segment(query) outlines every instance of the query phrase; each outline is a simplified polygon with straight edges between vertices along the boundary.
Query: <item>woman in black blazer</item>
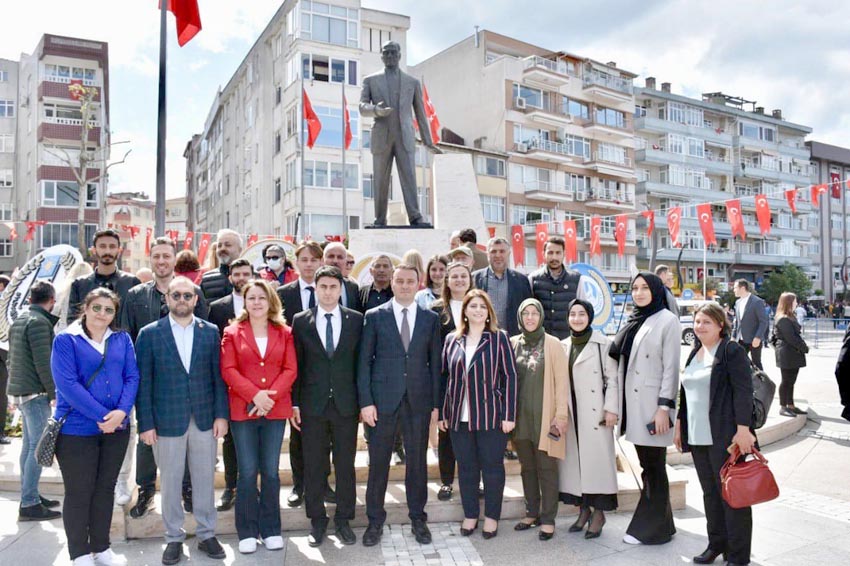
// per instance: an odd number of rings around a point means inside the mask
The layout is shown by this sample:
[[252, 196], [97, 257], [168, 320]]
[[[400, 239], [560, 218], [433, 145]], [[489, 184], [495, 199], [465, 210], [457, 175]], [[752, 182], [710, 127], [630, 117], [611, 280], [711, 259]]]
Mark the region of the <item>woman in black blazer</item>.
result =
[[[440, 298], [433, 302], [430, 308], [440, 316], [441, 341], [444, 345], [447, 337], [456, 331], [460, 321], [460, 311], [463, 299], [468, 291], [473, 288], [473, 281], [469, 267], [459, 262], [450, 262], [446, 269]], [[438, 500], [447, 501], [452, 497], [456, 460], [448, 431], [438, 430], [438, 458], [441, 482], [441, 486], [438, 493]], [[447, 376], [444, 370], [441, 385], [444, 396]]]
[[716, 302], [699, 306], [694, 315], [694, 331], [697, 338], [682, 377], [680, 395], [680, 410], [675, 424], [674, 443], [680, 451], [691, 452], [703, 493], [709, 545], [703, 553], [693, 558], [693, 563], [710, 565], [722, 553], [730, 565], [749, 564], [752, 535], [752, 512], [750, 507], [733, 509], [726, 504], [721, 495], [720, 470], [729, 456], [728, 450], [736, 446], [741, 454], [750, 454], [757, 441], [752, 427], [753, 395], [752, 379], [746, 350], [730, 339], [731, 329], [723, 310]]
[[794, 387], [800, 368], [806, 367], [806, 355], [809, 350], [807, 345], [801, 334], [801, 326], [795, 315], [797, 304], [796, 295], [790, 292], [785, 292], [780, 296], [777, 306], [773, 335], [771, 341], [775, 351], [776, 365], [781, 371], [781, 383], [779, 387], [780, 409], [780, 415], [791, 417], [807, 413], [794, 405]]

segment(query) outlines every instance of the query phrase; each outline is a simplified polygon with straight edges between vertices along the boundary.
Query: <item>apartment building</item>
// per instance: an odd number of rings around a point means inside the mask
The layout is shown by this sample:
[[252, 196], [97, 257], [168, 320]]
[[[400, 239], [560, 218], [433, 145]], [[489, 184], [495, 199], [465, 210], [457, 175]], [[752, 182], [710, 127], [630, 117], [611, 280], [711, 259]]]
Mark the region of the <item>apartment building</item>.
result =
[[[480, 151], [475, 160], [487, 224], [505, 215], [504, 231], [516, 223], [525, 227], [527, 265], [535, 256], [535, 224], [549, 222], [549, 234], [563, 234], [562, 220], [576, 218], [580, 238], [586, 238], [591, 215], [602, 216], [602, 257], [589, 258], [589, 239], [578, 244], [579, 260], [597, 265], [615, 287], [627, 284], [636, 253], [634, 216], [629, 219], [626, 255], [619, 257], [614, 239], [615, 215], [635, 212], [635, 190], [632, 73], [618, 68], [614, 62], [602, 63], [565, 52], [556, 52], [484, 29], [420, 63], [410, 70], [424, 82], [438, 111], [441, 124], [471, 144], [470, 149]], [[482, 190], [481, 180], [487, 177], [504, 179], [507, 191]]]
[[[121, 263], [121, 269], [134, 273], [143, 267], [149, 267], [150, 262], [145, 251], [145, 241], [148, 228], [154, 229], [155, 223], [155, 204], [144, 192], [127, 192], [123, 193], [115, 193], [107, 195], [105, 219], [106, 224], [119, 231], [124, 247]], [[139, 229], [134, 239], [131, 232], [124, 227], [136, 225]]]
[[180, 234], [181, 241], [187, 230], [188, 211], [187, 198], [184, 196], [171, 198], [166, 200], [165, 221], [165, 230], [177, 230]]
[[813, 285], [815, 289], [821, 289], [828, 300], [837, 300], [850, 289], [850, 225], [850, 211], [848, 211], [846, 179], [850, 179], [850, 149], [814, 141], [809, 141], [805, 144], [810, 151], [813, 168], [812, 184], [828, 184], [828, 192], [820, 198], [818, 215], [821, 220], [813, 234], [810, 250], [815, 266], [819, 268], [813, 275]]
[[[10, 222], [16, 220], [14, 197], [16, 162], [15, 146], [17, 123], [18, 62], [0, 58], [0, 222]], [[16, 265], [15, 261], [14, 244], [10, 238], [11, 228], [0, 223], [0, 272], [8, 274], [13, 270]]]
[[[362, 77], [383, 68], [380, 58], [380, 46], [389, 39], [398, 42], [406, 56], [406, 32], [410, 24], [409, 17], [364, 8], [358, 0], [335, 0], [327, 2], [285, 0], [225, 86], [216, 93], [202, 132], [186, 144], [188, 224], [194, 231], [215, 232], [225, 226], [244, 233], [311, 235], [316, 238], [342, 232], [342, 188], [344, 184], [349, 228], [356, 229], [374, 220], [374, 206], [371, 196], [371, 164], [369, 126], [359, 115], [358, 108]], [[304, 218], [298, 217], [302, 207], [301, 176], [301, 78], [323, 128], [315, 146], [304, 153]], [[342, 100], [344, 91], [354, 138], [345, 158], [345, 172], [342, 166]], [[400, 198], [398, 186], [392, 196]]]
[[[784, 190], [810, 186], [813, 169], [804, 139], [812, 128], [785, 120], [780, 109], [768, 113], [754, 102], [720, 93], [707, 93], [697, 100], [673, 93], [669, 82], [656, 89], [656, 78], [648, 77], [644, 88], [635, 89], [635, 132], [637, 193], [640, 204], [656, 210], [656, 228], [658, 235], [654, 251], [656, 263], [674, 264], [681, 255], [684, 283], [700, 283], [704, 276], [723, 284], [742, 277], [760, 285], [767, 274], [790, 259], [814, 278], [820, 238], [817, 234], [818, 216], [809, 203], [809, 190], [799, 191], [796, 215], [791, 214]], [[704, 254], [704, 241], [695, 210], [697, 204], [710, 202], [718, 245]], [[724, 201], [741, 198], [742, 215], [747, 235], [746, 240], [733, 240]], [[771, 211], [771, 229], [768, 236], [760, 235], [753, 196], [766, 193]], [[673, 248], [667, 230], [666, 211], [675, 205], [682, 208], [680, 239], [683, 249]], [[651, 259], [654, 249], [641, 224], [637, 258], [644, 267]]]

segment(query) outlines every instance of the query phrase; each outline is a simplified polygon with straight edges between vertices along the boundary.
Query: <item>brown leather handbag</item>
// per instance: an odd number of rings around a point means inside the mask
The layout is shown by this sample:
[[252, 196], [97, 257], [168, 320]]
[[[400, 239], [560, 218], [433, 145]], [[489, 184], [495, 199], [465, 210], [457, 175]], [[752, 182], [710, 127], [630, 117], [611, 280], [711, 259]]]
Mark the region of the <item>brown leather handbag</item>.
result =
[[720, 474], [722, 493], [722, 497], [731, 508], [738, 509], [769, 501], [778, 497], [779, 489], [774, 477], [767, 465], [767, 461], [759, 451], [754, 448], [752, 453], [753, 459], [738, 461], [741, 455], [737, 445], [721, 469]]

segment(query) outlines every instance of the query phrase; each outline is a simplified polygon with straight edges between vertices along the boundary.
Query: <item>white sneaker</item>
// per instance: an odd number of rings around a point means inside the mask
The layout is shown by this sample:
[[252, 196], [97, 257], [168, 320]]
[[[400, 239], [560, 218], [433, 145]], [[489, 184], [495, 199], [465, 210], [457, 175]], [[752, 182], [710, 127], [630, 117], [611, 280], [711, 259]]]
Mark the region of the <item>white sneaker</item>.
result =
[[127, 486], [126, 482], [119, 480], [115, 487], [114, 502], [117, 505], [123, 506], [129, 503], [131, 499], [131, 493]]
[[91, 554], [87, 554], [78, 557], [73, 560], [73, 566], [96, 566], [93, 556]]
[[271, 536], [263, 539], [264, 544], [268, 550], [278, 550], [282, 549], [284, 545], [284, 541], [282, 536]]
[[127, 559], [122, 555], [118, 555], [113, 552], [111, 548], [104, 551], [93, 555], [93, 564], [100, 566], [126, 566], [128, 563]]
[[643, 544], [641, 541], [634, 537], [628, 534], [626, 534], [623, 538], [623, 542], [630, 545], [639, 545]]
[[250, 554], [256, 552], [257, 546], [257, 539], [251, 537], [239, 541], [238, 549], [240, 553], [245, 554]]

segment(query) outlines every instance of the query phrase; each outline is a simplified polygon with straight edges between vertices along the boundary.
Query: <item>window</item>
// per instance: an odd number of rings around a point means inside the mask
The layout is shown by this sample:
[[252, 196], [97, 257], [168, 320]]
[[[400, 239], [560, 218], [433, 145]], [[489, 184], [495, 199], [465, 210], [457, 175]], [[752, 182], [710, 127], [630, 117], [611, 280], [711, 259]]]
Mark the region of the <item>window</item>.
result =
[[624, 147], [608, 144], [600, 143], [598, 146], [597, 155], [598, 159], [604, 161], [623, 165], [626, 164], [626, 156]]
[[298, 105], [294, 105], [286, 111], [286, 136], [287, 138], [297, 133], [298, 131]]
[[703, 110], [680, 103], [672, 102], [667, 102], [667, 120], [698, 127], [704, 127]]
[[[342, 188], [342, 168], [341, 163], [331, 163], [324, 161], [305, 160], [304, 165], [304, 185], [308, 187], [323, 188]], [[359, 175], [358, 164], [346, 164], [345, 184], [347, 189], [357, 189], [357, 179]]]
[[684, 150], [686, 141], [686, 137], [676, 134], [668, 134], [667, 139], [667, 145], [666, 150], [669, 152], [679, 154], [684, 154]]
[[301, 5], [301, 38], [351, 47], [359, 48], [359, 10], [352, 9], [316, 1], [302, 0]]
[[276, 154], [280, 153], [281, 149], [281, 135], [279, 131], [275, 134], [274, 143], [275, 154]]
[[367, 149], [371, 147], [371, 130], [362, 130], [361, 134], [362, 136], [362, 148]]
[[578, 117], [586, 119], [589, 119], [590, 114], [589, 110], [589, 106], [585, 103], [570, 99], [564, 97], [562, 104], [562, 112], [574, 117]]
[[521, 98], [525, 99], [526, 105], [532, 107], [539, 108], [543, 108], [543, 90], [531, 88], [520, 84], [514, 83], [513, 88], [513, 99]]
[[13, 253], [13, 244], [11, 240], [5, 239], [0, 239], [0, 257], [12, 257]]
[[358, 62], [353, 60], [335, 59], [330, 59], [329, 57], [315, 54], [302, 54], [302, 71], [305, 79], [311, 79], [316, 81], [341, 83], [345, 82], [350, 85], [357, 85], [357, 76]]
[[551, 221], [551, 213], [549, 210], [536, 207], [522, 206], [512, 206], [512, 224], [529, 225]]
[[337, 235], [341, 233], [342, 229], [342, 215], [312, 214], [308, 214], [306, 232], [312, 235], [313, 238], [320, 239], [326, 235]]
[[776, 132], [775, 128], [767, 126], [760, 126], [760, 125], [748, 122], [739, 122], [739, 134], [744, 137], [757, 140], [772, 142], [776, 142]]
[[292, 160], [287, 163], [285, 169], [286, 176], [285, 179], [285, 186], [284, 188], [285, 192], [295, 190], [297, 181], [296, 171], [297, 172], [296, 166], [296, 162]]
[[0, 118], [5, 117], [10, 118], [15, 116], [15, 106], [13, 100], [0, 100]]
[[279, 85], [276, 86], [275, 95], [275, 104], [276, 106], [280, 104], [282, 100], [282, 87]]
[[505, 177], [505, 160], [496, 158], [483, 156], [477, 156], [476, 161], [476, 172], [481, 175], [500, 177]]
[[696, 138], [688, 138], [688, 155], [695, 157], [704, 158], [705, 156], [704, 140]]
[[[66, 244], [76, 247], [77, 243], [78, 227], [76, 223], [67, 224], [50, 222], [40, 228], [41, 236], [41, 247], [48, 247], [61, 244]], [[85, 224], [85, 241], [90, 242], [92, 239], [97, 229], [97, 225], [91, 224]]]
[[362, 193], [364, 198], [373, 198], [373, 190], [372, 183], [373, 177], [370, 173], [369, 175], [364, 175], [362, 179]]
[[0, 169], [0, 188], [10, 188], [14, 186], [14, 177], [12, 169]]
[[[316, 145], [326, 147], [342, 148], [343, 142], [342, 109], [337, 107], [332, 107], [314, 106], [313, 108], [322, 123], [322, 127], [319, 135], [316, 141]], [[349, 115], [350, 127], [353, 138], [349, 149], [359, 149], [359, 140], [358, 133], [360, 132], [359, 121], [359, 111], [349, 108]]]
[[280, 202], [282, 193], [281, 184], [281, 178], [279, 177], [274, 180], [274, 202], [276, 203]]
[[596, 121], [598, 124], [621, 128], [625, 127], [625, 113], [613, 109], [605, 108], [596, 108]]
[[506, 207], [504, 198], [494, 196], [480, 195], [482, 209], [485, 222], [496, 223], [504, 223]]
[[4, 82], [8, 82], [9, 78], [9, 74], [8, 71], [2, 70], [0, 70], [0, 83]]
[[417, 187], [417, 196], [418, 204], [420, 211], [424, 216], [429, 217], [431, 208], [430, 201], [430, 187]]
[[84, 84], [90, 85], [93, 84], [96, 78], [96, 69], [91, 68], [73, 67], [62, 65], [57, 65], [47, 64], [45, 67], [45, 76], [49, 81], [58, 82], [70, 82], [70, 79], [77, 80], [82, 80]]
[[577, 136], [567, 134], [564, 139], [564, 143], [569, 154], [590, 159], [591, 151], [591, 142], [589, 139]]
[[634, 114], [635, 118], [644, 117], [646, 116], [646, 106], [640, 105], [636, 105], [635, 108]]
[[0, 203], [0, 220], [5, 221], [13, 221], [13, 203]]
[[[76, 182], [62, 181], [42, 181], [42, 206], [75, 207], [79, 206], [79, 187]], [[98, 185], [94, 183], [89, 183], [87, 187], [86, 208], [97, 208], [98, 204]]]
[[0, 134], [0, 153], [9, 153], [14, 152], [14, 135], [10, 134]]

